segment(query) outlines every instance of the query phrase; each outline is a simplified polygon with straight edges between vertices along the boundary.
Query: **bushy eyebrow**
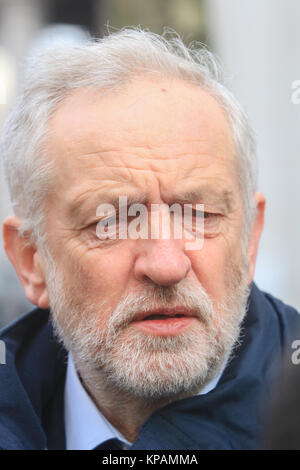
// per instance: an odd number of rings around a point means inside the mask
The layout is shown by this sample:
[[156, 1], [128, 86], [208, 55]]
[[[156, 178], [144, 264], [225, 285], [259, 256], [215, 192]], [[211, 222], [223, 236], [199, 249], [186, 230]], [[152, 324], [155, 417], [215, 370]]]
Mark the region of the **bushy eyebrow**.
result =
[[[225, 189], [216, 189], [205, 186], [201, 186], [192, 190], [184, 191], [176, 191], [165, 198], [163, 202], [171, 205], [175, 203], [183, 204], [194, 203], [202, 203], [210, 206], [214, 206], [216, 205], [226, 212], [231, 212], [233, 208], [233, 203], [234, 199], [232, 191]], [[116, 193], [112, 194], [99, 192], [96, 197], [92, 197], [93, 201], [89, 206], [89, 209], [93, 208], [96, 215], [96, 208], [101, 204], [110, 204], [116, 208], [119, 208], [119, 200], [120, 196], [126, 196], [127, 200], [127, 207], [136, 204], [141, 204], [148, 205], [151, 203], [146, 194], [132, 194]], [[70, 217], [74, 220], [81, 215], [84, 210], [85, 204], [86, 201], [78, 202], [70, 207]]]
[[[127, 196], [127, 206], [134, 204], [147, 204], [147, 196], [143, 195], [136, 195], [120, 193], [116, 194], [111, 194], [99, 192], [96, 196], [91, 197], [90, 202], [88, 209], [90, 210], [94, 210], [94, 215], [96, 215], [96, 211], [97, 207], [101, 204], [110, 204], [116, 208], [119, 207], [119, 196]], [[69, 212], [71, 220], [77, 220], [81, 216], [85, 209], [88, 200], [77, 202], [71, 205]]]
[[179, 192], [176, 195], [176, 202], [181, 204], [188, 203], [194, 203], [196, 202], [206, 204], [213, 205], [217, 204], [222, 206], [226, 211], [230, 212], [233, 210], [234, 202], [234, 196], [233, 192], [228, 189], [219, 189], [211, 188], [207, 186], [199, 186], [198, 188], [191, 190]]

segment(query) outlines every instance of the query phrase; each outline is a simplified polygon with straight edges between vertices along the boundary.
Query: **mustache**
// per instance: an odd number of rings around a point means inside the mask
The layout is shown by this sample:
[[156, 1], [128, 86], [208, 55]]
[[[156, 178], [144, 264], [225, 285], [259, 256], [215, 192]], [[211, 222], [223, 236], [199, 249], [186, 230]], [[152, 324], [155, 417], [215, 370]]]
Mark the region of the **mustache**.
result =
[[108, 330], [110, 334], [117, 334], [131, 323], [139, 313], [143, 313], [158, 309], [163, 309], [181, 306], [193, 311], [193, 315], [206, 324], [210, 323], [215, 312], [213, 302], [211, 298], [203, 287], [200, 285], [195, 286], [185, 279], [175, 286], [162, 286], [152, 285], [145, 282], [143, 284], [136, 293], [130, 293], [123, 297], [111, 315], [108, 324]]

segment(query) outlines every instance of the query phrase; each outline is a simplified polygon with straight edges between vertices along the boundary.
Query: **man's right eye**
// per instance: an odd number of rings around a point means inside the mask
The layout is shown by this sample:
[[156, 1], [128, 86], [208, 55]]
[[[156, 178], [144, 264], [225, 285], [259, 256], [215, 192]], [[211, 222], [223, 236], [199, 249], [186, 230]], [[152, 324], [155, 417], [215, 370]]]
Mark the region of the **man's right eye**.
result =
[[114, 240], [119, 238], [124, 239], [124, 230], [127, 234], [127, 224], [131, 221], [127, 220], [122, 220], [117, 214], [112, 216], [103, 218], [90, 226], [95, 232], [96, 236], [101, 240], [105, 240], [110, 239]]
[[109, 217], [102, 219], [96, 223], [96, 226], [100, 226], [107, 230], [110, 228], [108, 227], [114, 226], [118, 224], [118, 221], [116, 217], [114, 215], [113, 217]]

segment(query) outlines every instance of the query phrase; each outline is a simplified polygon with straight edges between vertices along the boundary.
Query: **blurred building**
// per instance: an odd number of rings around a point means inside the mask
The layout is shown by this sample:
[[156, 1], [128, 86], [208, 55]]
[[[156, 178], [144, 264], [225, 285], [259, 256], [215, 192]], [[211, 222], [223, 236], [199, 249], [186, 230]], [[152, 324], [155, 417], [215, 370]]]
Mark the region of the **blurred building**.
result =
[[300, 156], [300, 104], [294, 104], [292, 100], [292, 83], [300, 78], [300, 30], [299, 26], [300, 4], [299, 0], [245, 0], [207, 0], [205, 12], [207, 23], [208, 39], [223, 63], [232, 90], [246, 109], [257, 137], [260, 175], [260, 190], [266, 195], [267, 201], [265, 227], [261, 242], [255, 279], [260, 287], [272, 293], [300, 309], [300, 251], [299, 247], [300, 233]]

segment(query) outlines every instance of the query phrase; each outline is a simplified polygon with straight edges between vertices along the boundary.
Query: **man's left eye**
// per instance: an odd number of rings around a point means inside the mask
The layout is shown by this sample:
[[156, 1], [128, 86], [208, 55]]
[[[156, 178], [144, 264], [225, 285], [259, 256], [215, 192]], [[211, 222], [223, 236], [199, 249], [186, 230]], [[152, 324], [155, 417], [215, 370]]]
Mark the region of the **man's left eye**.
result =
[[193, 216], [198, 217], [203, 217], [205, 219], [211, 218], [219, 215], [219, 214], [203, 211], [197, 210], [193, 210]]
[[222, 219], [222, 215], [218, 213], [203, 211], [194, 210], [193, 213], [194, 220], [197, 220], [198, 217], [203, 219], [203, 222], [204, 236], [208, 237], [212, 237], [218, 234], [220, 230], [220, 224]]

